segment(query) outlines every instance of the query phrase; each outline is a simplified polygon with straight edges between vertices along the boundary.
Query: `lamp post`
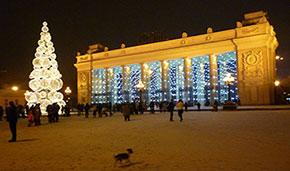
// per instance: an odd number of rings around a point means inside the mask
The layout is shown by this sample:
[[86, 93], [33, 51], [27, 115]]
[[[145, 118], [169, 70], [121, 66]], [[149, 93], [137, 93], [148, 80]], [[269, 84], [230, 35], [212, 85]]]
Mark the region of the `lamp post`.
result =
[[224, 77], [223, 81], [227, 84], [228, 88], [228, 101], [231, 101], [230, 96], [230, 86], [231, 82], [235, 81], [234, 80], [234, 76], [233, 78], [230, 73], [227, 73], [226, 77]]
[[274, 94], [275, 98], [274, 96], [275, 104], [278, 104], [278, 94], [277, 90], [280, 84], [280, 81], [276, 80], [274, 83], [275, 87]]
[[13, 86], [11, 89], [14, 91], [18, 91], [19, 88], [17, 86]]
[[143, 90], [145, 86], [141, 80], [140, 80], [136, 86], [140, 91], [140, 102], [142, 102], [142, 90]]
[[71, 91], [70, 87], [67, 87], [65, 90], [65, 91], [67, 98], [66, 102], [68, 103], [70, 98], [69, 95], [70, 95], [72, 91]]

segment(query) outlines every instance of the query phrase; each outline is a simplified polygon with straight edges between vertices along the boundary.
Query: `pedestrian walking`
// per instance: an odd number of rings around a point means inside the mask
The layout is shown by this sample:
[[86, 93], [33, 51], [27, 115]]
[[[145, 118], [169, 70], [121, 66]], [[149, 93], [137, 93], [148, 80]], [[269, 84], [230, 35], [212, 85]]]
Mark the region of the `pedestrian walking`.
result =
[[49, 123], [50, 123], [54, 122], [53, 111], [53, 107], [51, 104], [47, 106], [46, 110], [48, 115], [48, 119]]
[[14, 102], [10, 101], [9, 104], [9, 106], [6, 111], [7, 116], [7, 120], [9, 123], [10, 130], [12, 134], [12, 138], [8, 141], [11, 142], [15, 142], [16, 140], [16, 128], [18, 117], [17, 109], [15, 105], [14, 106]]
[[154, 108], [154, 102], [152, 100], [149, 105], [150, 109], [152, 114], [155, 113]]
[[97, 112], [97, 106], [95, 104], [93, 107], [93, 116], [95, 119]]
[[65, 113], [65, 116], [70, 117], [70, 109], [71, 109], [69, 105], [70, 104], [66, 104], [64, 108], [66, 109], [64, 109]]
[[160, 101], [159, 104], [159, 109], [160, 113], [162, 113], [163, 105], [162, 101]]
[[175, 104], [173, 100], [172, 98], [168, 106], [168, 110], [170, 113], [170, 121], [174, 121], [173, 118], [173, 113], [175, 105]]
[[201, 104], [199, 102], [197, 103], [198, 111], [200, 111]]
[[188, 103], [186, 101], [184, 104], [185, 111], [187, 112], [188, 110]]
[[140, 114], [143, 114], [144, 112], [143, 103], [144, 102], [140, 101], [138, 107], [138, 108], [140, 112]]
[[165, 113], [168, 107], [167, 108], [168, 102], [166, 101], [164, 102], [163, 103], [163, 112]]
[[124, 103], [122, 106], [122, 110], [124, 117], [125, 121], [130, 121], [130, 116], [131, 112], [130, 105], [129, 103]]
[[28, 127], [31, 127], [33, 124], [33, 115], [32, 110], [29, 110], [27, 117], [28, 119]]
[[182, 100], [180, 99], [177, 105], [178, 111], [178, 115], [180, 118], [180, 122], [184, 121], [183, 120], [183, 116], [182, 116], [183, 114], [183, 110], [184, 104]]
[[35, 126], [37, 126], [41, 125], [40, 116], [41, 118], [41, 113], [40, 104], [37, 104], [34, 109], [34, 118]]
[[52, 108], [54, 120], [52, 121], [55, 122], [53, 121], [58, 122], [59, 118], [59, 112], [60, 108], [58, 104], [56, 103], [54, 103]]
[[87, 103], [86, 102], [85, 109], [85, 117], [88, 118], [89, 114], [90, 105]]

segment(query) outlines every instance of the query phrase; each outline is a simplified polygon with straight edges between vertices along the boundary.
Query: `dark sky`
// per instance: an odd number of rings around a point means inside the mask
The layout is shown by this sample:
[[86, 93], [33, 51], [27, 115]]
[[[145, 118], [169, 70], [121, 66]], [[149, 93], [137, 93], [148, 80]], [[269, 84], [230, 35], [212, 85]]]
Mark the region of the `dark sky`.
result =
[[76, 92], [76, 70], [73, 65], [76, 61], [75, 58], [77, 50], [84, 54], [90, 44], [101, 43], [106, 45], [111, 49], [119, 48], [122, 41], [128, 46], [132, 46], [137, 44], [137, 37], [144, 32], [159, 31], [163, 32], [171, 39], [180, 38], [183, 31], [187, 32], [189, 36], [197, 35], [206, 33], [206, 28], [211, 27], [216, 31], [231, 29], [236, 27], [236, 21], [242, 21], [244, 13], [262, 10], [268, 12], [269, 20], [274, 27], [280, 45], [276, 52], [286, 59], [278, 64], [278, 77], [281, 79], [290, 75], [289, 63], [290, 52], [289, 48], [290, 38], [289, 27], [290, 29], [290, 1], [284, 0], [266, 1], [268, 0], [229, 0], [225, 1], [213, 0], [190, 0], [186, 1], [178, 0], [136, 0], [132, 1], [126, 0], [106, 0], [102, 1], [94, 0], [89, 1], [84, 0], [0, 0], [0, 19], [1, 23], [0, 28], [0, 47], [1, 59], [0, 70], [1, 86], [12, 83], [24, 86], [27, 86], [29, 80], [28, 76], [32, 70], [32, 62], [41, 30], [42, 22], [47, 21], [55, 48], [60, 71], [63, 75], [64, 85], [72, 87], [74, 92]]

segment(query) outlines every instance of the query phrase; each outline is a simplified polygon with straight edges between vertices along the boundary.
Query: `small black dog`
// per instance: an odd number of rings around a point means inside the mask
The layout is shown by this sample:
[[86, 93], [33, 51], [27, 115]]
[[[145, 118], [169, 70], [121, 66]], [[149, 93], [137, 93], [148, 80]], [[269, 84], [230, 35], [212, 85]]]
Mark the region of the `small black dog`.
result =
[[114, 156], [115, 160], [114, 166], [115, 168], [118, 161], [121, 163], [122, 167], [123, 165], [122, 161], [125, 160], [130, 164], [131, 163], [129, 159], [130, 158], [130, 154], [134, 153], [133, 152], [132, 149], [127, 149], [127, 152], [129, 153], [124, 153], [116, 154], [118, 155]]

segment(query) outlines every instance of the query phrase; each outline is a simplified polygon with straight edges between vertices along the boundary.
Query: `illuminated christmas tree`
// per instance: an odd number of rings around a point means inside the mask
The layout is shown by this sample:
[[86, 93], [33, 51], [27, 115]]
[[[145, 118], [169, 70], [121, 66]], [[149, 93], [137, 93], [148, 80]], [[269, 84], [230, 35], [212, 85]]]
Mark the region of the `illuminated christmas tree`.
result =
[[51, 40], [51, 36], [48, 29], [47, 22], [43, 22], [42, 31], [40, 34], [40, 39], [37, 44], [39, 45], [36, 49], [35, 57], [32, 62], [34, 70], [30, 74], [29, 78], [31, 79], [29, 82], [29, 87], [34, 91], [30, 92], [28, 90], [25, 94], [25, 98], [29, 107], [35, 104], [40, 104], [41, 109], [42, 113], [46, 113], [46, 107], [50, 104], [56, 103], [61, 106], [65, 105], [62, 92], [56, 92], [61, 89], [63, 85], [63, 81], [61, 79], [62, 75], [60, 73], [58, 69], [58, 64], [56, 60], [56, 54], [54, 53], [55, 49]]

